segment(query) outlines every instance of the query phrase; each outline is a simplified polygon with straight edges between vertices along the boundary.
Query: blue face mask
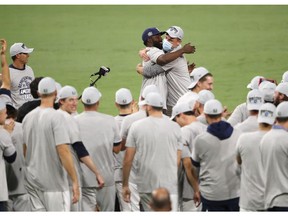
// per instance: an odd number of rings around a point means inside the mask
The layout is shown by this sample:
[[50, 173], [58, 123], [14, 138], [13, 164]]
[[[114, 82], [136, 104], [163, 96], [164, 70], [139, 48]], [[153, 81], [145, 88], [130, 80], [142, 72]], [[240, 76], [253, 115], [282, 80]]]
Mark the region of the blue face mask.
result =
[[163, 39], [162, 46], [164, 51], [169, 52], [173, 50], [172, 45], [170, 42], [169, 43], [167, 39]]

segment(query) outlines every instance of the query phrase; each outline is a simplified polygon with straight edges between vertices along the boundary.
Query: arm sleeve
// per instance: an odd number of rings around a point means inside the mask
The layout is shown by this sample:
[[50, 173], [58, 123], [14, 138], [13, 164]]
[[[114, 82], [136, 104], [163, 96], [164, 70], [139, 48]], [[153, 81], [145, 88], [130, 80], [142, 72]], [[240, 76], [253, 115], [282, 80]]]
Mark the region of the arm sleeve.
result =
[[72, 144], [72, 146], [77, 155], [79, 159], [83, 157], [88, 156], [89, 154], [86, 148], [83, 143], [79, 141], [80, 142], [76, 142]]
[[143, 68], [143, 76], [146, 78], [151, 78], [156, 76], [160, 74], [165, 72], [165, 71], [160, 65], [156, 64], [153, 64], [150, 60], [150, 62], [145, 64]]

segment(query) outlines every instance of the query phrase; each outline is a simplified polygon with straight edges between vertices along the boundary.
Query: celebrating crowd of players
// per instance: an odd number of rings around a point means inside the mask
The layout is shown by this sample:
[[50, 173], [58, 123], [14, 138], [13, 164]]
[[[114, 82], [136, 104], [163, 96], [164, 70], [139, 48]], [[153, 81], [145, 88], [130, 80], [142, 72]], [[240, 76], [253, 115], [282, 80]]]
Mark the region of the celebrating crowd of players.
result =
[[[288, 168], [288, 72], [284, 73], [280, 85], [274, 80], [259, 76], [254, 77], [247, 86], [249, 90], [246, 101], [236, 107], [231, 116], [212, 92], [213, 88], [213, 76], [206, 68], [188, 64], [184, 54], [192, 54], [197, 50], [189, 43], [182, 45], [184, 33], [179, 26], [172, 26], [163, 33], [154, 27], [145, 29], [141, 38], [146, 47], [138, 52], [142, 62], [137, 65], [137, 71], [143, 78], [138, 104], [134, 100], [128, 85], [115, 92], [115, 104], [119, 114], [115, 117], [98, 112], [102, 95], [94, 86], [85, 88], [80, 99], [75, 86], [62, 86], [50, 77], [35, 77], [32, 68], [27, 65], [29, 56], [33, 49], [26, 47], [24, 43], [15, 43], [10, 48], [10, 53], [13, 63], [8, 66], [6, 55], [7, 45], [5, 39], [1, 40], [1, 62], [2, 69], [0, 95], [0, 180], [2, 184], [0, 191], [0, 211], [171, 211], [288, 211]], [[82, 102], [85, 110], [81, 113], [77, 113], [78, 99]]]

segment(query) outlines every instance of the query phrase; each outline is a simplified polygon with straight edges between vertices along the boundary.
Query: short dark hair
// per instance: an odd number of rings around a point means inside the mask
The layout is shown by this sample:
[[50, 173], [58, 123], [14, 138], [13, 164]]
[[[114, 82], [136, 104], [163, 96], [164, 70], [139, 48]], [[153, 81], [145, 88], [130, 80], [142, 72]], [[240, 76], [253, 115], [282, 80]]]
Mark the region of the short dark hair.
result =
[[206, 81], [207, 77], [209, 76], [213, 77], [214, 76], [210, 73], [207, 73], [207, 74], [200, 78], [199, 81], [200, 82], [202, 82]]
[[276, 117], [276, 121], [279, 123], [284, 123], [288, 121], [288, 117]]
[[222, 117], [222, 113], [213, 115], [209, 114], [206, 114], [209, 118], [214, 119], [218, 119], [216, 118]]
[[16, 119], [17, 117], [18, 111], [14, 106], [7, 104], [6, 106], [7, 118], [9, 118]]
[[39, 98], [38, 91], [38, 86], [39, 82], [45, 77], [36, 77], [30, 84], [30, 90], [31, 94], [33, 97], [35, 99]]
[[16, 55], [15, 55], [11, 57], [12, 61], [15, 61], [16, 57]]
[[163, 111], [163, 107], [159, 107], [151, 106], [154, 110], [161, 111]]
[[122, 105], [117, 103], [121, 109], [124, 109], [129, 108], [130, 104], [131, 106], [131, 101], [129, 104]]

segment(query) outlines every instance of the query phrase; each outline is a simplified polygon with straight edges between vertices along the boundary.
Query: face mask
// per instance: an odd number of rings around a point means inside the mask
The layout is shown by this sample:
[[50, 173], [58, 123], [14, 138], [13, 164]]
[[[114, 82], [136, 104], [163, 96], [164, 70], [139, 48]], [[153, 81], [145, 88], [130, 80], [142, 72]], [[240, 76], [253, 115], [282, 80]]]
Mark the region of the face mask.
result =
[[164, 51], [169, 52], [173, 50], [172, 45], [170, 42], [169, 43], [167, 39], [163, 39], [163, 41], [162, 46]]

